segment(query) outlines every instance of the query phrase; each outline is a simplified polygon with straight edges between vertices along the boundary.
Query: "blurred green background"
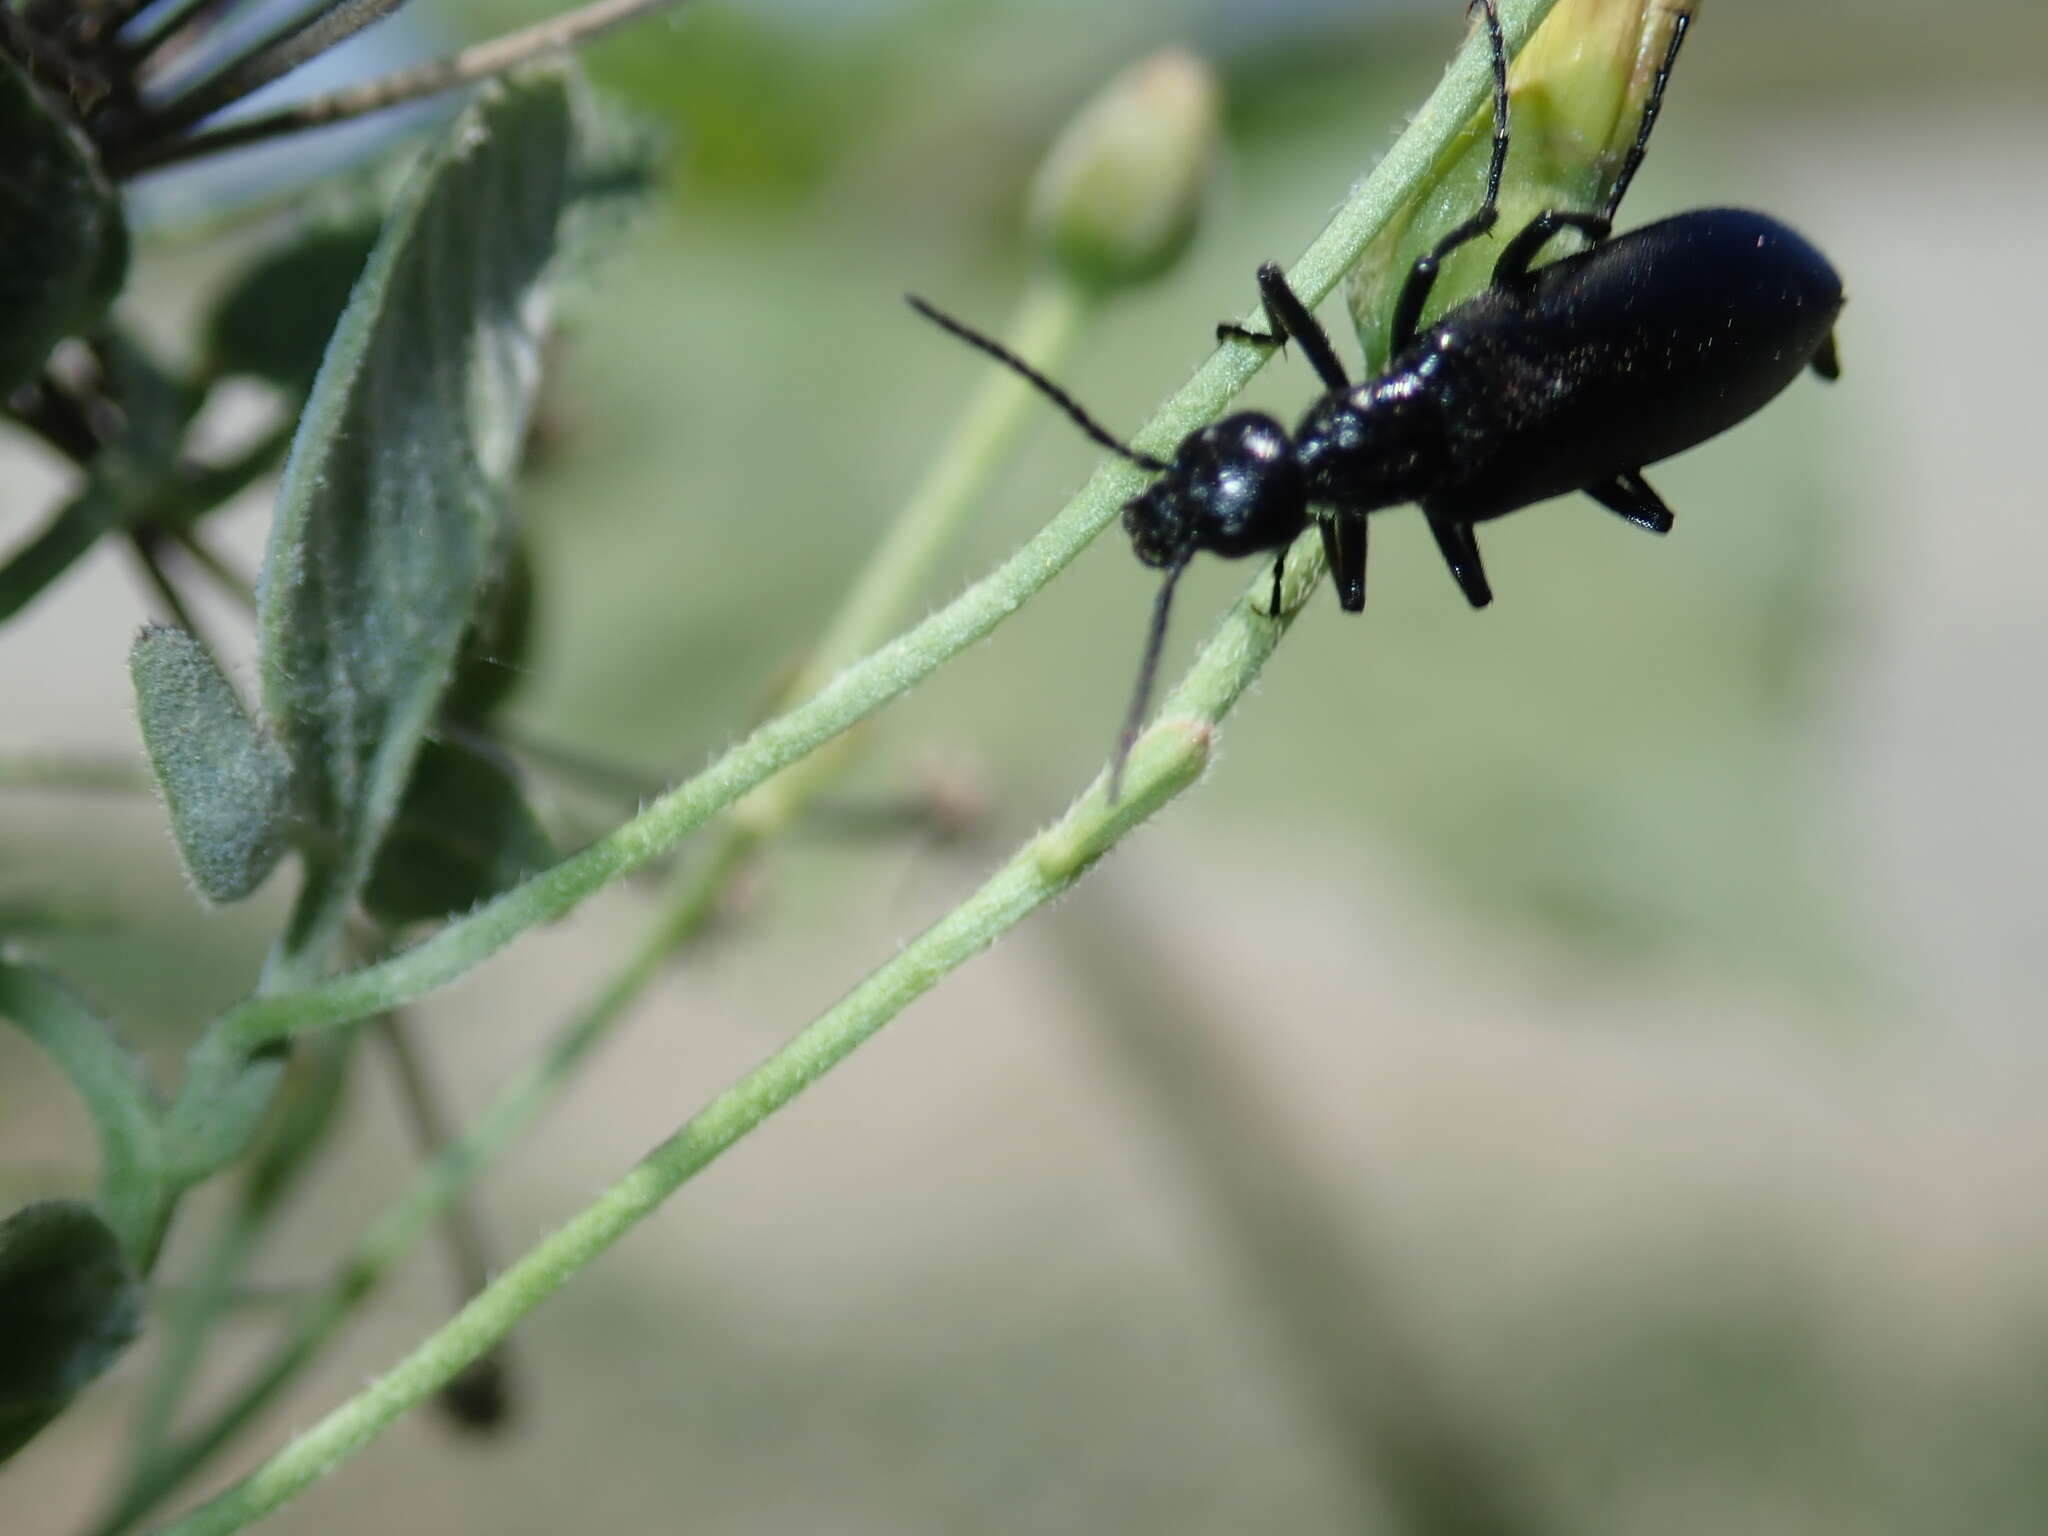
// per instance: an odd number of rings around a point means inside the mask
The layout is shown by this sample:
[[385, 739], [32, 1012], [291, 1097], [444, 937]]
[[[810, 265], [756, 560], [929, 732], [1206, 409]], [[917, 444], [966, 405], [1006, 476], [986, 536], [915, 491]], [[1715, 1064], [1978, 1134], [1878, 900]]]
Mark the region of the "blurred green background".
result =
[[[1657, 542], [1579, 498], [1486, 529], [1495, 608], [1469, 612], [1412, 513], [1376, 522], [1371, 606], [1354, 620], [1320, 592], [1188, 801], [721, 1163], [515, 1336], [522, 1412], [503, 1438], [468, 1442], [421, 1414], [277, 1519], [274, 1530], [886, 1532], [1986, 1533], [2048, 1530], [2048, 1049], [2044, 1049], [2048, 532], [2039, 475], [2048, 14], [2032, 3], [1816, 3], [1796, 8], [1705, 5], [1624, 224], [1715, 201], [1775, 211], [1829, 252], [1848, 282], [1840, 385], [1803, 381], [1753, 422], [1653, 473], [1679, 524]], [[757, 0], [694, 7], [593, 48], [593, 72], [672, 125], [677, 151], [666, 203], [575, 315], [550, 387], [550, 450], [524, 503], [541, 561], [541, 641], [514, 714], [530, 733], [672, 780], [740, 733], [801, 653], [987, 365], [908, 314], [906, 288], [993, 327], [1027, 282], [1022, 193], [1047, 142], [1110, 73], [1170, 42], [1211, 57], [1228, 85], [1228, 152], [1201, 238], [1173, 277], [1110, 308], [1061, 378], [1110, 424], [1132, 427], [1207, 354], [1213, 322], [1248, 308], [1256, 263], [1295, 255], [1429, 89], [1460, 34], [1457, 4]], [[952, 902], [1097, 770], [1124, 704], [1153, 582], [1112, 535], [1009, 625], [877, 721], [847, 797], [878, 802], [938, 775], [976, 785], [987, 812], [964, 843], [854, 839], [823, 826], [783, 847], [537, 1137], [482, 1190], [503, 1251], [516, 1252]], [[199, 914], [150, 803], [14, 795], [0, 810], [0, 902], [57, 891], [85, 922], [44, 947], [166, 1065], [204, 1012], [247, 989], [280, 904]], [[9, 631], [0, 698], [15, 745], [134, 750], [123, 654], [143, 607], [118, 560], [103, 557]], [[579, 999], [637, 923], [639, 897], [614, 892], [433, 1002], [421, 1032], [457, 1106], [472, 1108]], [[147, 1345], [4, 1474], [7, 1536], [72, 1531], [96, 1505], [147, 1359]], [[388, 1084], [362, 1070], [350, 1135], [260, 1269], [279, 1284], [317, 1274], [407, 1167]], [[1044, 409], [929, 598], [938, 603], [1033, 530], [1089, 473], [1094, 451]], [[85, 1183], [89, 1137], [53, 1073], [0, 1037], [0, 1196]], [[351, 1390], [446, 1315], [447, 1283], [427, 1254], [239, 1456], [240, 1466]], [[1168, 675], [1250, 573], [1209, 561], [1184, 584]], [[149, 263], [135, 312], [176, 311], [212, 279], [196, 246]], [[416, 49], [532, 15], [480, 6], [408, 20]], [[1313, 386], [1298, 356], [1269, 366], [1247, 398], [1291, 418]], [[10, 450], [8, 528], [26, 527], [55, 482]], [[232, 520], [252, 559], [266, 509]]]

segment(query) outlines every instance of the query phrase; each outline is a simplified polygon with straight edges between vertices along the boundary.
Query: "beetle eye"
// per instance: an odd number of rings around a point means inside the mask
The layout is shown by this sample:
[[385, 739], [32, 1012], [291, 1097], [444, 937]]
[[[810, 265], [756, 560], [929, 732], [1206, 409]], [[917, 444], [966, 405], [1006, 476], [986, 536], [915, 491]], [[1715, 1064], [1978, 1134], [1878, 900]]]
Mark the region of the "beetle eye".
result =
[[1134, 552], [1141, 563], [1154, 568], [1165, 568], [1183, 560], [1190, 545], [1181, 508], [1184, 492], [1170, 476], [1155, 483], [1125, 503], [1122, 512], [1122, 526], [1132, 542]]

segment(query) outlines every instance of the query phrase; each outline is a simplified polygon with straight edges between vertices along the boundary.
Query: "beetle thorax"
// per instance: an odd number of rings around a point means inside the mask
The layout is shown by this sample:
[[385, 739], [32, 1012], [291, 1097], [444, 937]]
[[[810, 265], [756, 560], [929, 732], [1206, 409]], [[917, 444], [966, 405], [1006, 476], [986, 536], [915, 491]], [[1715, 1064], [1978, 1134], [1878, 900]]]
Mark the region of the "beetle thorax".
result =
[[1286, 431], [1274, 418], [1246, 412], [1225, 419], [1185, 437], [1163, 476], [1124, 506], [1123, 524], [1141, 561], [1155, 567], [1177, 566], [1199, 549], [1230, 557], [1283, 548], [1307, 526], [1307, 500]]
[[1401, 370], [1344, 392], [1328, 394], [1311, 406], [1295, 432], [1294, 453], [1308, 497], [1313, 503], [1359, 512], [1421, 499], [1440, 478], [1448, 461], [1448, 446], [1441, 407], [1422, 368]]

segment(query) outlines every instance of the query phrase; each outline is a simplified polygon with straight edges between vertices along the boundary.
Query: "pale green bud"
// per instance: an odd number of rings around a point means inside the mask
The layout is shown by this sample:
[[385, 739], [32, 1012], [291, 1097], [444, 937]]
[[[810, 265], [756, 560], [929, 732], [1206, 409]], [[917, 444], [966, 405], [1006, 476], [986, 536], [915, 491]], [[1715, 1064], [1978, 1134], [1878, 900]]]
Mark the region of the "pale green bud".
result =
[[1213, 162], [1219, 122], [1219, 88], [1210, 67], [1190, 53], [1175, 48], [1156, 55], [1119, 75], [1075, 117], [1051, 150], [1034, 183], [1030, 204], [1030, 230], [1065, 276], [1085, 288], [1106, 289], [1147, 281], [1166, 271], [1184, 251], [1194, 231]]
[[[1439, 279], [1425, 321], [1481, 288], [1504, 242], [1544, 209], [1597, 211], [1603, 207], [1636, 135], [1648, 96], [1680, 16], [1695, 16], [1702, 0], [1560, 0], [1509, 66], [1511, 147], [1494, 232], [1455, 253]], [[1376, 369], [1386, 362], [1388, 326], [1396, 295], [1415, 259], [1480, 206], [1492, 135], [1492, 107], [1490, 99], [1450, 147], [1407, 209], [1374, 240], [1346, 280], [1346, 298], [1369, 362]], [[1571, 248], [1568, 235], [1551, 247], [1558, 255]]]

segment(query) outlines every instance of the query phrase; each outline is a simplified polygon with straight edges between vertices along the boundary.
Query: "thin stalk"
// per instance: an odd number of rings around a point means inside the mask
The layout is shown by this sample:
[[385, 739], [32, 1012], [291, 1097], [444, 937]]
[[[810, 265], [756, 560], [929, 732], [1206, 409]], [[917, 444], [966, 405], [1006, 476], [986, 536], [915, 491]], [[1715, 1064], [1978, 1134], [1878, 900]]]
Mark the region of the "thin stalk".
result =
[[1109, 802], [1105, 773], [1057, 824], [1029, 842], [969, 899], [932, 926], [746, 1077], [727, 1089], [590, 1205], [534, 1247], [393, 1369], [222, 1494], [164, 1530], [165, 1536], [227, 1536], [269, 1513], [362, 1448], [392, 1422], [496, 1345], [516, 1323], [715, 1159], [868, 1040], [908, 1005], [1073, 883], [1119, 840], [1198, 779], [1208, 759], [1214, 728], [1260, 671], [1322, 570], [1314, 549], [1305, 541], [1290, 559], [1289, 602], [1277, 622], [1256, 605], [1271, 589], [1264, 574], [1234, 608], [1131, 755], [1120, 800]]
[[[1112, 804], [1100, 779], [1057, 826], [1035, 839], [978, 891], [654, 1151], [612, 1189], [538, 1245], [394, 1369], [234, 1486], [167, 1530], [186, 1535], [239, 1530], [288, 1500], [494, 1346], [528, 1312], [731, 1145], [879, 1030], [889, 1018], [1073, 882], [1117, 841], [1200, 776], [1215, 726], [1258, 673], [1322, 566], [1311, 538], [1289, 560], [1288, 599], [1277, 622], [1254, 606], [1268, 585], [1262, 573], [1130, 755], [1124, 797]], [[1108, 520], [1136, 477], [1108, 465], [1047, 529], [988, 579], [918, 629], [842, 674], [807, 705], [766, 726], [724, 759], [606, 839], [573, 879], [548, 885], [576, 859], [520, 889], [568, 907], [619, 869], [654, 856], [684, 831], [800, 754], [836, 734], [991, 628], [1054, 574]], [[1485, 89], [1484, 63], [1469, 48], [1382, 166], [1354, 195], [1292, 275], [1297, 290], [1316, 303], [1426, 172]], [[316, 998], [316, 1009], [351, 1005], [347, 989], [374, 981], [437, 985], [434, 963], [465, 969], [520, 930], [522, 915], [500, 900], [495, 931], [490, 907], [467, 922], [467, 940], [415, 969], [432, 944], [334, 984], [252, 1004], [222, 1022], [231, 1049], [235, 1030], [277, 1039], [307, 1018], [263, 1018], [261, 1007]], [[1139, 436], [1169, 446], [1197, 420], [1214, 414], [1261, 360], [1246, 347], [1221, 350]], [[1540, 22], [1553, 0], [1531, 0], [1515, 9], [1508, 31], [1517, 44]], [[671, 945], [649, 942], [642, 953], [653, 966]]]
[[[416, 998], [452, 982], [524, 932], [560, 917], [608, 883], [652, 860], [755, 787], [902, 694], [987, 634], [1052, 580], [1108, 525], [1145, 478], [1133, 465], [1106, 462], [1057, 516], [995, 571], [910, 631], [842, 671], [806, 703], [763, 725], [708, 767], [578, 854], [519, 885], [415, 947], [379, 964], [308, 986], [253, 998], [222, 1017], [217, 1049], [235, 1060], [261, 1045], [309, 1029], [331, 1027]], [[1373, 237], [1408, 201], [1491, 89], [1486, 47], [1467, 44], [1410, 126], [1371, 174], [1359, 184], [1289, 274], [1290, 285], [1311, 307], [1327, 297]], [[1144, 451], [1169, 452], [1187, 433], [1213, 419], [1267, 359], [1260, 347], [1233, 340], [1222, 345], [1133, 438]], [[1503, 14], [1509, 40], [1517, 48], [1557, 0], [1525, 0]], [[1246, 327], [1259, 324], [1257, 312], [1246, 312]]]
[[[886, 639], [927, 584], [939, 560], [974, 509], [979, 492], [1008, 453], [1039, 399], [1028, 384], [1010, 370], [982, 369], [979, 383], [940, 453], [869, 560], [787, 695], [791, 705], [818, 691], [836, 674]], [[1090, 301], [1071, 284], [1047, 275], [1029, 288], [1004, 335], [1008, 349], [1043, 368], [1057, 368], [1096, 311]]]
[[589, 793], [628, 803], [643, 803], [661, 793], [661, 782], [629, 765], [609, 760], [575, 747], [494, 722], [487, 734], [444, 725], [442, 729], [458, 741], [466, 741], [486, 750], [492, 743], [558, 779]]
[[193, 616], [186, 602], [164, 569], [158, 554], [159, 541], [143, 529], [130, 530], [128, 541], [136, 563], [148, 584], [156, 594], [171, 622], [195, 638], [209, 651], [213, 650]]
[[532, 60], [570, 50], [606, 32], [688, 0], [597, 0], [590, 5], [455, 52], [444, 58], [199, 133], [141, 142], [110, 158], [118, 175], [133, 176], [183, 161], [372, 114], [500, 74]]
[[260, 1213], [238, 1199], [221, 1217], [222, 1224], [210, 1243], [198, 1275], [162, 1328], [165, 1346], [132, 1421], [127, 1458], [131, 1485], [144, 1481], [163, 1457], [175, 1421], [203, 1362], [204, 1344], [211, 1337], [213, 1326], [262, 1236]]
[[[438, 1212], [521, 1137], [572, 1082], [577, 1065], [605, 1038], [684, 945], [701, 933], [728, 888], [766, 840], [796, 816], [826, 775], [807, 771], [838, 753], [819, 753], [770, 783], [745, 804], [750, 814], [728, 816], [710, 847], [681, 870], [646, 928], [590, 1001], [553, 1040], [537, 1063], [516, 1075], [460, 1139], [444, 1146], [405, 1194], [381, 1216], [238, 1394], [206, 1426], [162, 1455], [152, 1477], [94, 1535], [109, 1536], [189, 1476], [259, 1414], [389, 1275]], [[971, 510], [977, 491], [1007, 453], [1033, 401], [1029, 389], [1011, 373], [989, 373], [922, 481], [855, 583], [790, 692], [813, 687], [877, 640], [924, 588], [944, 548]], [[1048, 282], [1029, 291], [1008, 334], [1014, 348], [1041, 363], [1055, 364], [1079, 332], [1091, 307], [1067, 285]]]
[[257, 47], [158, 107], [146, 108], [128, 132], [140, 138], [175, 134], [248, 97], [398, 10], [406, 0], [329, 0], [308, 16], [297, 19]]
[[281, 466], [297, 426], [296, 418], [287, 418], [259, 437], [226, 463], [215, 464], [187, 459], [179, 464], [175, 475], [154, 490], [141, 519], [169, 530], [190, 529], [199, 519], [239, 495]]
[[[451, 1142], [448, 1117], [418, 1050], [399, 1015], [385, 1014], [373, 1021], [372, 1030], [392, 1065], [405, 1115], [419, 1152], [429, 1161], [439, 1160]], [[489, 1247], [473, 1208], [461, 1200], [448, 1202], [442, 1221], [447, 1254], [459, 1291], [459, 1299], [465, 1300], [483, 1287], [492, 1267]]]
[[168, 529], [168, 535], [195, 565], [208, 576], [222, 593], [240, 607], [253, 614], [256, 606], [255, 584], [242, 573], [231, 567], [199, 537], [195, 529], [188, 525], [177, 525]]
[[[92, 1529], [105, 1533], [121, 1532], [140, 1519], [191, 1470], [190, 1438], [171, 1435], [198, 1364], [207, 1358], [207, 1341], [242, 1289], [241, 1276], [280, 1205], [289, 1199], [325, 1145], [342, 1101], [357, 1032], [328, 1035], [300, 1049], [267, 1120], [263, 1138], [243, 1169], [242, 1187], [194, 1282], [182, 1288], [179, 1305], [169, 1316], [170, 1345], [163, 1353], [136, 1420], [132, 1451], [111, 1508]], [[302, 1308], [314, 1293], [305, 1290], [299, 1299]]]
[[534, 1059], [521, 1068], [461, 1137], [450, 1143], [375, 1220], [317, 1293], [301, 1307], [287, 1332], [236, 1393], [205, 1425], [163, 1450], [124, 1494], [119, 1506], [94, 1528], [90, 1536], [116, 1536], [234, 1441], [312, 1361], [409, 1254], [440, 1213], [484, 1169], [495, 1163], [560, 1095], [581, 1062], [605, 1036], [614, 1021], [672, 957], [685, 936], [698, 930], [728, 882], [734, 868], [709, 861], [697, 867], [694, 901], [679, 899], [667, 906], [665, 921], [652, 925], [602, 991]]
[[[383, 1014], [370, 1025], [392, 1063], [405, 1113], [423, 1160], [430, 1166], [446, 1154], [452, 1139], [445, 1108], [403, 1018], [395, 1014]], [[454, 1189], [439, 1209], [442, 1242], [455, 1284], [457, 1306], [484, 1289], [494, 1265], [483, 1225], [465, 1186]], [[507, 1345], [502, 1345], [469, 1365], [442, 1393], [442, 1407], [457, 1423], [480, 1428], [501, 1421], [508, 1409], [511, 1369]]]

